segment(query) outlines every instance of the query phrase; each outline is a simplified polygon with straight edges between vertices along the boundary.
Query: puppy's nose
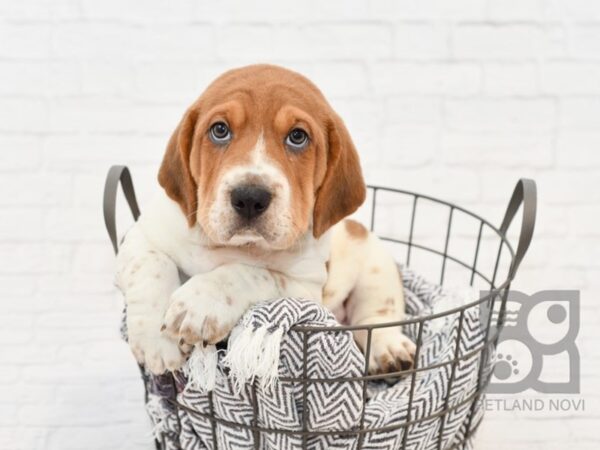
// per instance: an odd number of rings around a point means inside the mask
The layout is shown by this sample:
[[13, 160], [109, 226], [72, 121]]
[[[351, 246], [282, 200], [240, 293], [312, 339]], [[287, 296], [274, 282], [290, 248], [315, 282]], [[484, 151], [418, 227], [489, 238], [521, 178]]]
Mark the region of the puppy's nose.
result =
[[242, 217], [250, 220], [261, 215], [268, 207], [271, 201], [272, 195], [266, 188], [255, 185], [244, 185], [233, 189], [231, 193], [231, 204], [234, 210]]

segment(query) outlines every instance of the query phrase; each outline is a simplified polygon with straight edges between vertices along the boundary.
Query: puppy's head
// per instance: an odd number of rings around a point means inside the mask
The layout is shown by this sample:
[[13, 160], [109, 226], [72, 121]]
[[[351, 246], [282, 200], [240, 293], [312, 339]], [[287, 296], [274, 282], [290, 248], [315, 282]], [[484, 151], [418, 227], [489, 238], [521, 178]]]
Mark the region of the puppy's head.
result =
[[346, 128], [316, 87], [301, 75], [279, 67], [264, 65], [256, 65], [233, 70], [216, 79], [187, 111], [171, 138], [159, 174], [159, 182], [171, 198], [179, 203], [191, 226], [198, 223], [214, 244], [229, 246], [254, 245], [270, 249], [286, 249], [309, 230], [317, 238], [334, 224], [357, 209], [365, 199], [365, 188], [356, 151]]

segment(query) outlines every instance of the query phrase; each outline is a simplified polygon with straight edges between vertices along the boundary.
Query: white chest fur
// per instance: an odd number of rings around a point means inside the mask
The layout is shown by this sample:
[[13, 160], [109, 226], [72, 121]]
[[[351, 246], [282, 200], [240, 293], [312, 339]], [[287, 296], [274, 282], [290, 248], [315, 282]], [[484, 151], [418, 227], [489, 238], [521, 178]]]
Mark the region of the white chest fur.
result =
[[327, 278], [325, 263], [329, 258], [330, 250], [330, 233], [326, 233], [318, 239], [314, 238], [310, 232], [306, 234], [290, 249], [277, 251], [244, 247], [212, 246], [198, 225], [189, 226], [178, 204], [160, 192], [146, 208], [137, 225], [156, 249], [166, 254], [187, 274], [191, 276], [211, 271], [225, 264], [238, 263], [259, 267], [279, 272], [300, 282], [305, 282], [309, 284], [323, 286]]

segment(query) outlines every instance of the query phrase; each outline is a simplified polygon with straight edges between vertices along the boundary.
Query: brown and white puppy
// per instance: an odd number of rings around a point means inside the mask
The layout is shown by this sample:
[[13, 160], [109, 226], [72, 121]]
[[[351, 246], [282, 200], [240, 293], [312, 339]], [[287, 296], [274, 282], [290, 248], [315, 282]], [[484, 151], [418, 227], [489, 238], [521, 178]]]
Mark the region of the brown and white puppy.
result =
[[[181, 368], [192, 345], [222, 341], [251, 304], [284, 296], [304, 297], [322, 303], [333, 311], [342, 323], [357, 325], [402, 320], [404, 307], [401, 279], [394, 262], [380, 241], [357, 222], [343, 219], [363, 204], [366, 191], [356, 151], [345, 125], [311, 81], [289, 70], [269, 65], [256, 65], [229, 71], [214, 81], [188, 110], [170, 139], [158, 177], [162, 189], [126, 236], [118, 256], [117, 284], [124, 294], [128, 310], [129, 341], [136, 359], [154, 373]], [[370, 371], [388, 372], [411, 366], [415, 345], [396, 328], [377, 329], [373, 332]], [[366, 332], [356, 332], [357, 343], [365, 349]], [[180, 286], [177, 266], [191, 278]]]

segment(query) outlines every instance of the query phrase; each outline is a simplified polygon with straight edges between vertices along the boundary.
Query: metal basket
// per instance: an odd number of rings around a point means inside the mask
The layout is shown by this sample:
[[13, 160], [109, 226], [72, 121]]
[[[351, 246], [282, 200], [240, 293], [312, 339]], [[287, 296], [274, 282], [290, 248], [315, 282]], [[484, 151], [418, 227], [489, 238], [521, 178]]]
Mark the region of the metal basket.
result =
[[[253, 420], [251, 425], [227, 421], [214, 415], [212, 397], [209, 393], [209, 413], [193, 412], [211, 421], [213, 446], [217, 450], [216, 425], [245, 428], [251, 431], [254, 438], [254, 448], [261, 449], [261, 437], [271, 433], [294, 434], [301, 437], [305, 449], [310, 437], [328, 434], [357, 436], [357, 450], [361, 450], [366, 433], [388, 432], [397, 429], [410, 430], [410, 427], [424, 421], [440, 420], [437, 448], [443, 449], [442, 437], [447, 415], [458, 407], [471, 405], [466, 430], [452, 448], [466, 447], [481, 421], [474, 417], [474, 410], [491, 378], [491, 359], [504, 323], [506, 302], [512, 281], [532, 239], [536, 214], [536, 186], [534, 180], [522, 179], [517, 183], [500, 226], [497, 227], [482, 217], [454, 204], [428, 196], [408, 191], [370, 185], [370, 228], [379, 234], [380, 238], [405, 251], [403, 258], [406, 266], [412, 267], [417, 253], [425, 254], [439, 261], [439, 284], [445, 284], [452, 264], [453, 281], [483, 287], [480, 297], [459, 307], [431, 315], [390, 323], [361, 326], [337, 326], [333, 327], [295, 326], [294, 330], [303, 334], [304, 340], [303, 354], [306, 362], [308, 333], [364, 330], [367, 334], [364, 371], [361, 377], [338, 379], [311, 379], [306, 376], [306, 369], [300, 378], [279, 378], [280, 383], [301, 383], [304, 405], [308, 385], [312, 383], [338, 383], [352, 381], [363, 383], [363, 402], [367, 401], [367, 383], [371, 381], [406, 376], [411, 377], [407, 420], [403, 423], [382, 428], [368, 428], [364, 426], [364, 406], [358, 428], [344, 431], [317, 431], [308, 429], [306, 416], [302, 415], [302, 429], [297, 431], [262, 427], [258, 425], [256, 395], [253, 395]], [[452, 360], [429, 366], [417, 367], [424, 323], [455, 313], [460, 318], [456, 342], [460, 341], [464, 314], [471, 308], [484, 308], [489, 311], [484, 320], [484, 343], [469, 353], [460, 355], [457, 346]], [[402, 326], [412, 324], [418, 327], [415, 366], [410, 369], [388, 374], [369, 374], [370, 343], [373, 329]], [[450, 365], [450, 378], [443, 409], [434, 414], [414, 420], [410, 416], [417, 372], [437, 369], [445, 365]], [[114, 209], [117, 187], [120, 182], [135, 220], [140, 214], [129, 172], [125, 166], [113, 166], [109, 172], [105, 189], [104, 208], [106, 225], [116, 253], [118, 247]], [[450, 405], [449, 400], [457, 364], [462, 360], [479, 356], [477, 387], [473, 393], [459, 403]], [[443, 238], [437, 247], [431, 243], [433, 236], [421, 235], [416, 224], [420, 209], [426, 205], [439, 209], [445, 217], [445, 222], [435, 221], [433, 233]], [[406, 238], [381, 234], [376, 227], [377, 216], [382, 209], [394, 215], [394, 219], [403, 218], [406, 226]], [[463, 249], [469, 241], [474, 249], [470, 257], [460, 256], [450, 248], [453, 237], [453, 226], [461, 218], [466, 218], [475, 224], [472, 235], [462, 234], [459, 239]], [[507, 231], [521, 205], [523, 205], [521, 224], [516, 252], [507, 238]], [[494, 248], [489, 269], [482, 268], [481, 253], [484, 245]], [[187, 408], [173, 399], [168, 399], [174, 408]], [[409, 433], [404, 432], [401, 448], [405, 450]], [[141, 368], [147, 395], [148, 381], [145, 371]], [[165, 449], [164, 442], [155, 441], [156, 449]], [[408, 209], [409, 214], [402, 214], [398, 208]], [[430, 270], [433, 265], [430, 261], [427, 265]], [[465, 278], [458, 278], [461, 271]], [[172, 386], [176, 393], [175, 380]]]

